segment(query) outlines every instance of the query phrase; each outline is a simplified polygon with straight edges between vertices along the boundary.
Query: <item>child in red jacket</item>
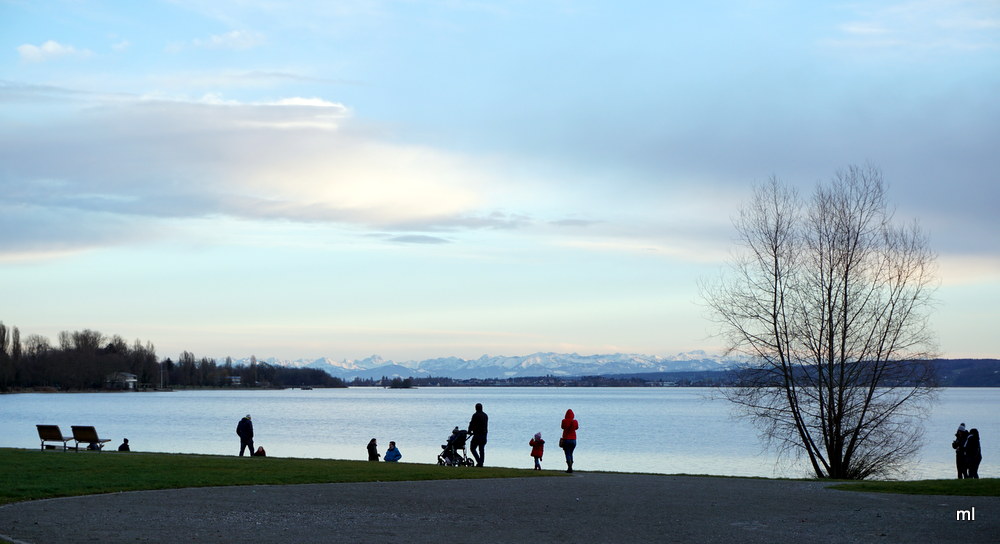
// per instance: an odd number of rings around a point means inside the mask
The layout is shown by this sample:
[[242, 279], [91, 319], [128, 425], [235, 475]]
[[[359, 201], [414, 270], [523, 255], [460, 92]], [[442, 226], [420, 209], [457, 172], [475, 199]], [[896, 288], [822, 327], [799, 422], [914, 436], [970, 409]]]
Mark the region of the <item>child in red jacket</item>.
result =
[[540, 463], [543, 456], [544, 448], [545, 443], [541, 436], [541, 432], [535, 434], [533, 438], [529, 442], [529, 444], [532, 448], [530, 455], [534, 458], [534, 470], [541, 470]]

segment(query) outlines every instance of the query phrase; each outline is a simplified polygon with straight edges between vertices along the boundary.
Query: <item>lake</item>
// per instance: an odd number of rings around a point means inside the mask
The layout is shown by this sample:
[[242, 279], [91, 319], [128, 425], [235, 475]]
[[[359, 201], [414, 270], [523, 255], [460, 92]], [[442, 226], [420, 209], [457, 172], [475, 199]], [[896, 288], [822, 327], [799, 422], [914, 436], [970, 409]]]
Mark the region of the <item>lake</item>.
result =
[[[252, 413], [256, 444], [264, 447], [270, 456], [366, 460], [366, 443], [375, 436], [382, 454], [390, 440], [396, 441], [405, 462], [433, 463], [452, 427], [467, 426], [476, 402], [481, 402], [491, 420], [486, 465], [531, 468], [528, 441], [536, 431], [547, 441], [543, 469], [565, 469], [561, 451], [557, 446], [560, 422], [567, 408], [573, 408], [581, 427], [574, 469], [591, 470], [780, 477], [811, 476], [806, 464], [780, 461], [763, 447], [750, 423], [730, 418], [730, 403], [712, 397], [712, 389], [686, 388], [527, 388], [505, 387], [389, 389], [356, 387], [347, 389], [225, 390], [131, 393], [0, 394], [0, 447], [38, 448], [36, 424], [57, 424], [69, 435], [71, 425], [94, 425], [112, 450], [127, 436], [134, 451], [236, 455], [240, 445], [234, 429], [241, 416]], [[954, 478], [954, 453], [949, 444], [960, 421], [979, 429], [983, 438], [982, 477], [996, 477], [992, 465], [1000, 454], [992, 438], [1000, 429], [1000, 388], [951, 388], [943, 389], [926, 425], [926, 441], [907, 478]]]

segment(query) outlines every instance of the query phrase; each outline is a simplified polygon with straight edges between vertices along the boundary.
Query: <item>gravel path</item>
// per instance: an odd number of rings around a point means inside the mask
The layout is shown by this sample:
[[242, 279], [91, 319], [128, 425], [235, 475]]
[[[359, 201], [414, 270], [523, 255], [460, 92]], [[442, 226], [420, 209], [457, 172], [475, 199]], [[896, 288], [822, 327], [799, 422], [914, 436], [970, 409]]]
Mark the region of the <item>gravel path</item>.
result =
[[[571, 477], [547, 478], [228, 487], [134, 492], [18, 503], [0, 508], [0, 541], [19, 543], [89, 542], [128, 543], [146, 542], [361, 543], [373, 542], [436, 543], [476, 540], [489, 543], [628, 542], [784, 542], [829, 543], [997, 542], [1000, 531], [1000, 497], [978, 498], [857, 493], [826, 489], [824, 483], [702, 477], [577, 473]], [[974, 509], [975, 521], [956, 521], [956, 511]]]

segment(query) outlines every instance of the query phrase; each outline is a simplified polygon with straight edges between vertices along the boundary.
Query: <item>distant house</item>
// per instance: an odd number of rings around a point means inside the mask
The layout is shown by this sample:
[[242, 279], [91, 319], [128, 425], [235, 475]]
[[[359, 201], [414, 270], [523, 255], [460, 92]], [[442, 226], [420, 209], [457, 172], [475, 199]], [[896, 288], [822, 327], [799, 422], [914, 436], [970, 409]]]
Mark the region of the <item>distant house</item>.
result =
[[241, 381], [241, 376], [228, 376], [228, 378], [230, 385], [235, 386], [241, 386], [242, 380]]
[[105, 380], [105, 385], [107, 389], [126, 390], [136, 390], [137, 384], [137, 375], [125, 372], [115, 372], [115, 373], [108, 375]]

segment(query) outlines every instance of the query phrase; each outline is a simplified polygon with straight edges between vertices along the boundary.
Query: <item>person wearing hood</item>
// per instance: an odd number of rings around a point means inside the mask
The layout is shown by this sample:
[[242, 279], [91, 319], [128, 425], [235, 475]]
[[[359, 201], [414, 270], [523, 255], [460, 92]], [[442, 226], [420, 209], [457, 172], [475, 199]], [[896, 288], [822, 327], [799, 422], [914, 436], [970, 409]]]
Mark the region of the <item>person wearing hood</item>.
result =
[[241, 419], [237, 426], [236, 433], [240, 438], [241, 443], [239, 456], [244, 456], [244, 450], [248, 449], [252, 457], [254, 450], [253, 440], [254, 432], [250, 414], [248, 414], [243, 418]]
[[958, 428], [955, 435], [955, 439], [952, 444], [952, 446], [956, 453], [956, 466], [959, 480], [967, 477], [965, 446], [969, 433], [963, 421]]
[[573, 453], [577, 444], [577, 437], [576, 432], [579, 426], [572, 409], [568, 409], [561, 423], [562, 433], [562, 437], [560, 440], [560, 447], [564, 449], [568, 473], [573, 473]]
[[534, 470], [541, 470], [540, 463], [543, 456], [545, 441], [542, 439], [540, 431], [534, 435], [534, 436], [529, 442], [529, 446], [532, 448], [530, 456], [534, 458]]
[[470, 445], [471, 452], [476, 462], [476, 466], [480, 467], [484, 466], [485, 454], [485, 445], [487, 444], [488, 422], [488, 416], [484, 411], [481, 403], [475, 404], [475, 412], [472, 417], [469, 424], [468, 431], [472, 437]]
[[974, 428], [970, 430], [964, 446], [965, 456], [965, 460], [966, 478], [979, 479], [978, 469], [982, 459], [981, 447], [978, 429]]

